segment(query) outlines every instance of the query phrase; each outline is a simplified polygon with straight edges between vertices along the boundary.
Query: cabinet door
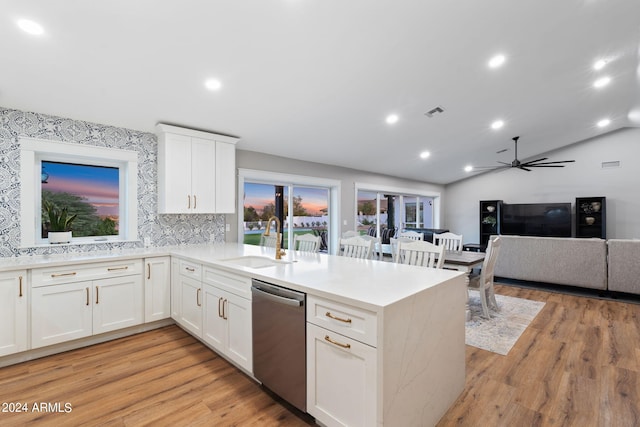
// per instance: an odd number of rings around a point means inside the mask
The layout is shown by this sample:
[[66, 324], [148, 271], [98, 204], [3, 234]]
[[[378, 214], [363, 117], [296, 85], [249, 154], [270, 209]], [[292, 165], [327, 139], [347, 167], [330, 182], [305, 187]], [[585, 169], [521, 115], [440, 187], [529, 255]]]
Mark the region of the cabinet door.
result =
[[160, 141], [158, 148], [158, 213], [187, 213], [191, 212], [190, 203], [193, 203], [192, 199], [191, 182], [191, 138], [187, 136], [175, 134], [166, 134], [164, 138]]
[[307, 322], [307, 411], [323, 424], [330, 425], [368, 426], [377, 425], [376, 394], [377, 387], [376, 364], [377, 356], [374, 348]]
[[226, 292], [227, 296], [224, 302], [224, 314], [226, 318], [228, 335], [227, 356], [238, 365], [251, 373], [253, 369], [252, 352], [252, 324], [251, 301]]
[[179, 315], [177, 320], [180, 325], [186, 329], [193, 335], [198, 337], [202, 337], [202, 285], [200, 281], [196, 279], [182, 275], [179, 275], [180, 304]]
[[37, 348], [70, 340], [86, 337], [92, 335], [92, 301], [93, 295], [92, 282], [76, 282], [78, 283], [63, 284], [51, 286], [38, 287], [31, 290], [31, 328], [32, 348]]
[[215, 199], [215, 213], [235, 213], [236, 175], [236, 163], [235, 154], [236, 156], [235, 144], [217, 141], [216, 144], [216, 165], [215, 172], [216, 176]]
[[180, 267], [180, 261], [172, 257], [171, 262], [171, 318], [178, 322], [179, 322], [181, 314], [181, 296]]
[[196, 138], [192, 138], [191, 147], [191, 187], [192, 201], [191, 208], [193, 213], [212, 213], [216, 212], [215, 200], [216, 178], [216, 150], [214, 141]]
[[169, 257], [155, 257], [145, 259], [145, 293], [145, 323], [168, 318], [171, 316], [170, 295], [171, 290], [170, 281], [171, 262]]
[[27, 294], [26, 271], [16, 271], [14, 272], [0, 273], [0, 356], [6, 355], [22, 351], [27, 350], [27, 312]]
[[143, 322], [144, 315], [143, 298], [143, 288], [142, 277], [139, 275], [132, 275], [107, 279], [97, 280], [92, 283], [94, 292], [93, 299], [94, 306], [93, 311], [93, 333], [97, 334], [115, 330], [140, 324]]
[[204, 318], [203, 327], [203, 340], [221, 353], [226, 353], [228, 339], [226, 314], [225, 316], [224, 310], [225, 292], [218, 288], [210, 285], [204, 285], [204, 303], [203, 314]]

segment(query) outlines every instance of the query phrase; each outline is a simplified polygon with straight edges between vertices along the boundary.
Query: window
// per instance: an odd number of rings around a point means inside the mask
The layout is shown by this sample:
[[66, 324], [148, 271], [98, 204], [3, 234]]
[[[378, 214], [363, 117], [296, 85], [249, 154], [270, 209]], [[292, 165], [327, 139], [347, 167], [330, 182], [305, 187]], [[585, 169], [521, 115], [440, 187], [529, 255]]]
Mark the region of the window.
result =
[[339, 181], [250, 170], [240, 169], [238, 189], [244, 193], [240, 198], [244, 215], [239, 217], [239, 241], [248, 244], [259, 245], [261, 237], [266, 228], [268, 218], [281, 212], [284, 219], [282, 230], [284, 236], [283, 247], [288, 249], [293, 243], [293, 235], [309, 233], [321, 236], [321, 251], [331, 252], [333, 246], [331, 242], [337, 242], [339, 220], [338, 215]]
[[[47, 202], [59, 208], [67, 207], [70, 215], [76, 215], [73, 225], [73, 237], [100, 237], [118, 235], [120, 209], [119, 185], [120, 177], [120, 168], [115, 166], [99, 166], [87, 164], [56, 162], [41, 160], [40, 201], [40, 211]], [[46, 239], [49, 231], [47, 217], [43, 216], [41, 222], [41, 238]]]
[[104, 241], [137, 240], [137, 153], [133, 151], [33, 139], [22, 138], [21, 145], [21, 242], [23, 247], [48, 244], [47, 237], [47, 220], [44, 216], [42, 208], [44, 200], [52, 202], [60, 208], [67, 207], [69, 213], [78, 215], [73, 224], [73, 243], [92, 243]]
[[379, 230], [386, 228], [390, 229], [395, 228], [399, 230], [407, 228], [436, 228], [438, 224], [439, 212], [439, 193], [428, 193], [418, 194], [414, 191], [405, 189], [385, 188], [377, 188], [373, 185], [356, 184], [356, 221], [357, 229], [361, 234], [365, 234], [371, 226]]

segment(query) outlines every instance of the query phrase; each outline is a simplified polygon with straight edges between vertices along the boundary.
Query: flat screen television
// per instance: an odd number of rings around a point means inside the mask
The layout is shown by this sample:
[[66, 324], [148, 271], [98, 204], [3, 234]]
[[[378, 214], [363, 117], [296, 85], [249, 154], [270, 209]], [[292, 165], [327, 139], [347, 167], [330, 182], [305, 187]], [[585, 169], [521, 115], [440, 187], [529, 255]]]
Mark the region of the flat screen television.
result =
[[510, 235], [553, 237], [571, 237], [571, 203], [538, 203], [534, 204], [502, 204], [501, 209], [501, 234]]

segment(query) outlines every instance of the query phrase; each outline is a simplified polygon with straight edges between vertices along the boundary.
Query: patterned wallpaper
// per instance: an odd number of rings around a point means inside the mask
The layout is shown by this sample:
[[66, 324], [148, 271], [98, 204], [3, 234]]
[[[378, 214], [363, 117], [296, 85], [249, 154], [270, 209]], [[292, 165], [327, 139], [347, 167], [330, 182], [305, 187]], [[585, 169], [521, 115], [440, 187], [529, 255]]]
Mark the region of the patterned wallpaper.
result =
[[[215, 243], [224, 242], [225, 215], [157, 215], [157, 140], [154, 134], [30, 112], [8, 109], [0, 107], [0, 257], [62, 253], [73, 253], [142, 247], [144, 238], [148, 237], [152, 246], [207, 243], [213, 235]], [[138, 234], [139, 242], [106, 243], [20, 248], [20, 158], [19, 137], [29, 137], [97, 146], [134, 150], [138, 152]]]

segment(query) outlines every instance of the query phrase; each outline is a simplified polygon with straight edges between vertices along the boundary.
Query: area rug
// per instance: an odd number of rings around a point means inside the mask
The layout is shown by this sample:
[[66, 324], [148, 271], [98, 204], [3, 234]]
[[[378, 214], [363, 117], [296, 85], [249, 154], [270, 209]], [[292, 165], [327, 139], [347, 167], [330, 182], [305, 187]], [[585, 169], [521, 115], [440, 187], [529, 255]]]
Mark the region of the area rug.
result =
[[466, 323], [466, 344], [503, 355], [507, 355], [510, 350], [530, 323], [542, 309], [546, 303], [501, 295], [495, 295], [501, 312], [491, 311], [492, 319], [486, 319], [481, 316], [483, 310], [478, 292], [470, 292], [469, 305], [471, 313], [471, 320]]

